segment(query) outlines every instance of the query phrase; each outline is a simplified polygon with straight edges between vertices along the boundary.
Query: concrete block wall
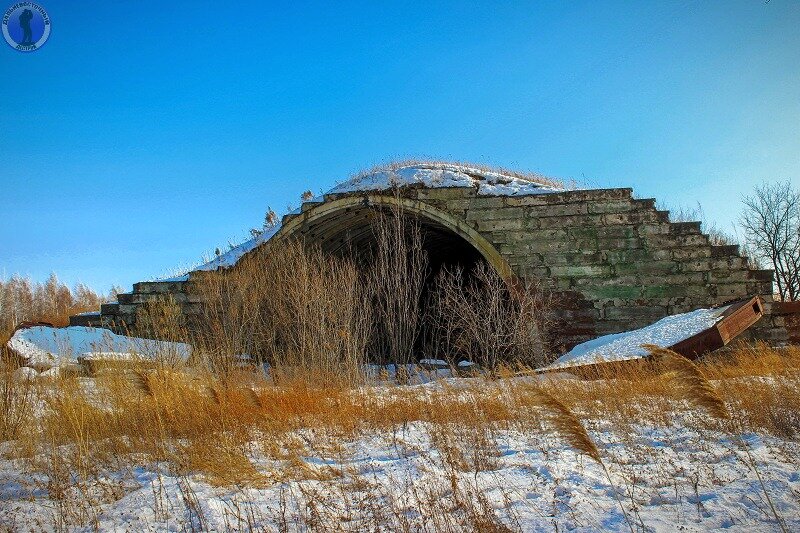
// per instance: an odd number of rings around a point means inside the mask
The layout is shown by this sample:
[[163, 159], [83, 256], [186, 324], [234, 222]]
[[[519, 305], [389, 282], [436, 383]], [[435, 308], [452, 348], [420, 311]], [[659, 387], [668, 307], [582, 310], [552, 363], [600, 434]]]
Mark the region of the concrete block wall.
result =
[[[772, 271], [750, 269], [746, 258], [739, 254], [738, 246], [715, 246], [701, 231], [700, 222], [670, 222], [668, 212], [656, 210], [654, 199], [635, 199], [628, 188], [572, 191], [515, 197], [484, 197], [476, 195], [459, 195], [453, 189], [419, 190], [417, 197], [462, 218], [496, 246], [520, 278], [535, 277], [543, 281], [556, 293], [565, 347], [597, 336], [642, 327], [668, 315], [716, 305], [754, 295], [761, 295], [768, 311], [772, 300]], [[753, 336], [780, 343], [787, 338], [781, 317], [768, 316], [755, 326]]]
[[106, 328], [120, 334], [128, 334], [149, 336], [149, 332], [145, 331], [137, 321], [137, 316], [147, 303], [161, 303], [167, 301], [173, 302], [180, 307], [182, 315], [186, 317], [188, 323], [195, 323], [202, 312], [202, 303], [198, 295], [191, 290], [192, 282], [188, 281], [149, 281], [134, 284], [132, 292], [119, 294], [115, 303], [102, 304], [99, 315], [80, 315], [70, 318], [70, 324]]

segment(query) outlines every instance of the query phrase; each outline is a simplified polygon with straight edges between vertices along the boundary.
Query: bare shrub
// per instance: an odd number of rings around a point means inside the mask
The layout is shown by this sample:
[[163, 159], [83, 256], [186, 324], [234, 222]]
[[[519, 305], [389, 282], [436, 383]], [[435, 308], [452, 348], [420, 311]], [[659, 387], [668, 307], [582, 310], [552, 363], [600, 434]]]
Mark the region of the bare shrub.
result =
[[266, 254], [241, 261], [236, 268], [206, 276], [196, 283], [195, 289], [203, 301], [202, 327], [194, 331], [195, 343], [211, 368], [228, 372], [236, 362], [235, 356], [245, 356], [270, 363], [274, 373], [301, 372], [345, 376], [349, 379], [357, 379], [361, 372], [368, 331], [367, 310], [363, 289], [364, 285], [355, 266], [350, 262], [325, 255], [319, 249], [307, 247], [297, 241], [277, 243]]
[[[374, 313], [373, 334], [370, 346], [372, 360], [383, 363], [408, 364], [414, 360], [414, 348], [419, 334], [422, 317], [422, 294], [427, 273], [428, 259], [424, 248], [421, 228], [418, 222], [406, 216], [399, 202], [388, 213], [378, 212], [373, 228], [377, 244], [372, 259], [372, 265], [368, 272], [368, 290], [370, 294]], [[395, 197], [399, 196], [399, 191], [395, 189]]]
[[427, 320], [433, 332], [429, 335], [428, 350], [430, 355], [444, 358], [453, 363], [459, 360], [469, 360], [494, 369], [501, 364], [514, 364], [528, 366], [541, 366], [548, 362], [548, 351], [545, 336], [549, 323], [549, 294], [533, 281], [527, 284], [521, 282], [512, 287], [490, 266], [481, 260], [468, 274], [459, 268], [444, 269], [437, 275], [431, 295]]

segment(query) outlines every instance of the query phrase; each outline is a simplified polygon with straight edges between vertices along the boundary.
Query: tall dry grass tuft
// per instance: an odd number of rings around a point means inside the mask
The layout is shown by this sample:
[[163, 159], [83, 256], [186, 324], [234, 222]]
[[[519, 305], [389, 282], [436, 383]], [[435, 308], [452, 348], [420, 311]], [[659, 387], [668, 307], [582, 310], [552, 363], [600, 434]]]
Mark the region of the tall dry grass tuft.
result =
[[32, 380], [21, 379], [15, 373], [15, 367], [0, 359], [0, 442], [16, 439], [26, 425], [30, 422], [30, 418], [33, 414], [33, 405], [35, 398], [35, 384]]
[[757, 432], [765, 431], [785, 439], [796, 439], [800, 432], [800, 369], [800, 346], [791, 346], [775, 349], [762, 342], [751, 344], [739, 343], [724, 352], [707, 356], [701, 363], [706, 375], [715, 381], [717, 389], [727, 400], [731, 406], [731, 410], [744, 427]]
[[298, 241], [276, 243], [262, 256], [245, 258], [233, 269], [208, 275], [195, 282], [195, 290], [203, 302], [201, 324], [190, 333], [193, 343], [197, 348], [198, 357], [212, 372], [230, 374], [244, 358], [269, 364], [273, 378], [287, 379], [294, 375], [319, 376], [324, 380], [341, 379], [351, 383], [362, 381], [365, 349], [369, 336], [369, 308], [364, 291], [364, 283], [358, 270], [351, 262], [326, 255], [318, 248], [306, 246]]
[[599, 451], [583, 425], [575, 414], [567, 408], [564, 404], [542, 388], [535, 387], [530, 389], [534, 404], [540, 407], [545, 414], [545, 420], [554, 430], [557, 434], [574, 448], [602, 465], [602, 461]]
[[603, 461], [596, 445], [589, 435], [584, 426], [575, 414], [560, 401], [548, 392], [539, 387], [532, 387], [530, 391], [534, 404], [540, 407], [545, 413], [545, 421], [554, 429], [557, 434], [575, 449], [591, 458], [601, 466], [608, 481], [614, 490], [615, 498], [626, 522], [631, 532], [635, 531], [631, 520], [616, 490], [615, 484], [606, 465]]
[[[654, 356], [659, 357], [669, 371], [668, 378], [682, 390], [685, 398], [704, 410], [713, 417], [720, 420], [726, 420], [732, 418], [725, 403], [697, 366], [689, 360], [670, 350], [653, 345], [642, 345]], [[733, 437], [744, 451], [747, 458], [747, 464], [752, 469], [758, 480], [768, 505], [778, 525], [784, 533], [788, 531], [784, 521], [776, 509], [748, 443], [742, 436], [744, 428], [740, 417], [733, 417], [733, 423], [731, 432]]]
[[726, 419], [730, 417], [726, 404], [698, 367], [690, 360], [671, 350], [650, 344], [642, 345], [652, 356], [657, 357], [668, 371], [667, 378], [682, 394], [684, 398], [703, 409], [716, 419]]
[[180, 305], [172, 294], [148, 301], [137, 307], [137, 312], [135, 322], [137, 335], [141, 337], [162, 339], [177, 342], [185, 342], [187, 338], [187, 320]]
[[142, 367], [147, 362], [158, 368], [165, 369], [173, 369], [181, 367], [186, 363], [184, 350], [177, 343], [185, 343], [189, 341], [189, 330], [187, 326], [187, 319], [180, 304], [170, 295], [146, 303], [138, 307], [136, 313], [135, 334], [139, 337], [172, 341], [172, 343], [164, 343], [153, 349], [140, 346], [142, 352], [139, 363]]

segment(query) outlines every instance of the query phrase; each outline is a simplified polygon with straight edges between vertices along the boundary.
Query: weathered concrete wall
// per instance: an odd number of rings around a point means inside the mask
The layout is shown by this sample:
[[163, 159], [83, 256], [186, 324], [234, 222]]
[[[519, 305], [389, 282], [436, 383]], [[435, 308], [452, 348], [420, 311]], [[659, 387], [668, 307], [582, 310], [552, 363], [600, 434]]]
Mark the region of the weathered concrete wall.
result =
[[[516, 277], [541, 279], [557, 296], [562, 344], [567, 347], [596, 336], [645, 326], [667, 315], [719, 304], [753, 295], [762, 295], [768, 313], [772, 299], [772, 271], [751, 270], [736, 246], [713, 246], [701, 231], [699, 222], [670, 222], [667, 212], [656, 210], [653, 199], [634, 199], [630, 188], [570, 191], [522, 196], [479, 196], [472, 188], [408, 188], [401, 193], [409, 212], [421, 218], [432, 217], [470, 242], [499, 269], [508, 268]], [[135, 329], [135, 311], [143, 303], [170, 293], [189, 315], [198, 313], [200, 304], [191, 293], [191, 282], [148, 282], [135, 285], [133, 294], [120, 295], [118, 303], [102, 306], [102, 323], [117, 329], [122, 322]], [[348, 217], [355, 202], [391, 204], [393, 196], [374, 193], [327, 195], [323, 203], [305, 203], [300, 214], [284, 216], [283, 227], [273, 239], [301, 235], [319, 217]], [[754, 329], [759, 337], [777, 343], [786, 340], [781, 316], [766, 316]]]
[[[534, 276], [547, 281], [567, 306], [561, 313], [564, 327], [571, 334], [564, 341], [569, 344], [596, 336], [645, 326], [667, 315], [719, 304], [752, 295], [763, 295], [768, 310], [772, 297], [772, 271], [750, 270], [746, 258], [739, 255], [737, 246], [713, 246], [701, 231], [699, 222], [670, 223], [667, 212], [655, 210], [653, 199], [633, 199], [631, 189], [590, 190], [516, 197], [461, 197], [453, 190], [436, 189], [419, 191], [419, 197], [464, 219], [495, 245], [517, 275], [523, 278]], [[759, 324], [761, 337], [777, 341], [785, 340], [780, 317], [770, 317]]]

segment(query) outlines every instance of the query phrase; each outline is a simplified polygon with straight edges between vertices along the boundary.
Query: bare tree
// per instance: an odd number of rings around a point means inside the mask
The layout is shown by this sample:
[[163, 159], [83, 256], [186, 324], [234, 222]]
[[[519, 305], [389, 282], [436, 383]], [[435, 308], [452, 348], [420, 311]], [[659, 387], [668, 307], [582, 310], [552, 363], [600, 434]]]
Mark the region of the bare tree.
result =
[[0, 341], [6, 336], [11, 334], [16, 325], [24, 321], [40, 321], [49, 322], [59, 326], [68, 325], [69, 316], [82, 312], [97, 310], [103, 301], [109, 301], [82, 284], [77, 284], [72, 291], [52, 273], [45, 283], [41, 283], [16, 275], [6, 280], [0, 279]]
[[757, 187], [753, 195], [745, 197], [743, 201], [745, 207], [740, 222], [745, 234], [747, 247], [756, 257], [775, 271], [775, 280], [778, 296], [785, 301], [795, 301], [800, 295], [800, 191], [795, 190], [790, 181], [778, 183], [765, 183]]

